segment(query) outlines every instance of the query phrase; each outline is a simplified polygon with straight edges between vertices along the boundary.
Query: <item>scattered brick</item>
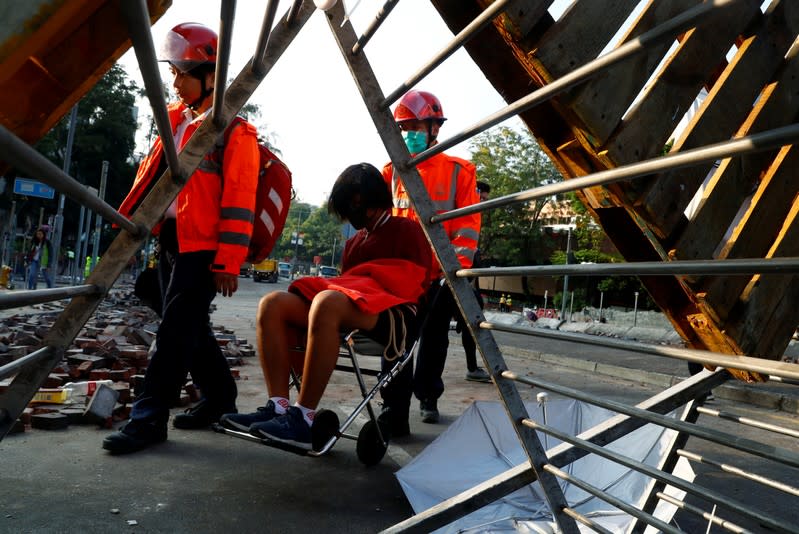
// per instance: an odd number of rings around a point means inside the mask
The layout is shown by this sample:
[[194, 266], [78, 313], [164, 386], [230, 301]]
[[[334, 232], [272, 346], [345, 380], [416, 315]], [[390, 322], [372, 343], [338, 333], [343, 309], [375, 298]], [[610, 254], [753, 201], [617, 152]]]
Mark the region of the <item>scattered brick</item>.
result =
[[[129, 367], [115, 368], [112, 367], [108, 374], [108, 378], [116, 382], [128, 382], [133, 374], [134, 374], [132, 368]], [[114, 367], [125, 365], [118, 361], [114, 363]]]
[[110, 370], [106, 368], [101, 369], [94, 369], [90, 371], [89, 376], [89, 380], [106, 380], [111, 379], [110, 374]]
[[117, 383], [112, 386], [113, 389], [118, 392], [117, 402], [124, 404], [126, 404], [132, 401], [131, 389], [129, 385], [122, 383]]
[[[157, 317], [151, 310], [139, 305], [131, 290], [113, 290], [103, 301], [70, 347], [65, 348], [65, 359], [53, 370], [43, 387], [55, 389], [70, 381], [113, 379], [114, 386], [104, 386], [113, 393], [104, 400], [96, 395], [91, 400], [85, 396], [70, 399], [72, 404], [39, 404], [28, 406], [20, 417], [19, 425], [22, 430], [28, 424], [35, 428], [65, 428], [69, 422], [85, 422], [84, 413], [95, 422], [105, 426], [110, 426], [112, 419], [119, 421], [129, 418], [130, 404], [136, 392], [140, 391], [159, 325]], [[51, 330], [64, 304], [59, 302], [36, 305], [33, 313], [8, 317], [0, 321], [0, 365], [38, 349]], [[246, 339], [236, 337], [235, 332], [220, 325], [211, 325], [215, 335], [236, 379], [242, 379], [237, 366], [242, 364], [242, 358], [255, 356], [256, 352]], [[189, 382], [180, 398], [179, 405], [185, 407], [200, 400], [201, 395], [196, 386]], [[0, 380], [0, 394], [6, 389], [13, 379]]]
[[75, 408], [71, 407], [69, 408], [62, 408], [58, 413], [65, 415], [68, 419], [70, 424], [83, 424], [87, 422], [86, 418], [84, 416], [84, 408]]
[[26, 428], [26, 425], [19, 419], [17, 419], [11, 427], [8, 432], [9, 436], [11, 434], [16, 434], [25, 432]]
[[26, 407], [23, 411], [19, 418], [24, 424], [29, 425], [30, 425], [31, 421], [31, 417], [33, 413], [34, 408], [30, 407]]
[[64, 381], [64, 375], [58, 375], [51, 373], [47, 377], [41, 387], [48, 388], [57, 388], [63, 385]]
[[53, 412], [51, 413], [46, 413], [34, 414], [31, 418], [31, 426], [34, 428], [46, 430], [58, 430], [67, 428], [69, 425], [69, 419], [67, 416], [57, 412]]

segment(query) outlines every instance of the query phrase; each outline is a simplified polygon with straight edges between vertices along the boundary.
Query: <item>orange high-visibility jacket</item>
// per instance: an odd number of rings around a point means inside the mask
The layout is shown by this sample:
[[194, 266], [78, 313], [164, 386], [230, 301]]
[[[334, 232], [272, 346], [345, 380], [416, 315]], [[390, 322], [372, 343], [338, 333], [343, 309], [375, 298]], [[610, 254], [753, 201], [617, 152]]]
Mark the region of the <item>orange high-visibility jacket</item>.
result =
[[[200, 251], [215, 250], [216, 255], [211, 267], [212, 271], [238, 275], [240, 266], [245, 260], [253, 227], [256, 191], [260, 158], [257, 143], [257, 133], [254, 127], [242, 120], [230, 133], [224, 151], [221, 176], [218, 156], [213, 151], [206, 155], [177, 197], [177, 217], [176, 221], [178, 246], [181, 253]], [[161, 139], [157, 138], [150, 152], [140, 165], [133, 186], [119, 208], [122, 214], [128, 216], [148, 192], [152, 183], [160, 176], [155, 176], [164, 153]], [[174, 133], [183, 119], [183, 113], [186, 108], [181, 102], [168, 105], [169, 118]], [[187, 128], [182, 139], [187, 140], [203, 121], [195, 120]]]
[[[480, 201], [476, 188], [476, 172], [473, 164], [463, 159], [440, 153], [421, 163], [416, 167], [438, 213], [474, 204]], [[443, 226], [452, 243], [462, 268], [471, 268], [477, 249], [481, 225], [481, 218], [479, 212], [443, 222]], [[418, 220], [417, 214], [412, 208], [408, 194], [398, 175], [393, 171], [393, 165], [390, 163], [384, 166], [382, 173], [391, 190], [394, 201], [393, 215], [405, 217]], [[435, 255], [433, 259], [434, 274], [440, 271]]]

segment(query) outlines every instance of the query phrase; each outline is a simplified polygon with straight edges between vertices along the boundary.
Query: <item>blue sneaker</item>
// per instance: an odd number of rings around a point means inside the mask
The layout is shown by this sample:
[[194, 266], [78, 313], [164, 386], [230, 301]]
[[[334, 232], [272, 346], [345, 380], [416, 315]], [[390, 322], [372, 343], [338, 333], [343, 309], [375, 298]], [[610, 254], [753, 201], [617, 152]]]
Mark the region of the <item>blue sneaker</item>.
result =
[[310, 426], [306, 423], [301, 410], [294, 406], [290, 406], [287, 410], [286, 414], [277, 416], [266, 422], [252, 424], [249, 428], [250, 434], [254, 436], [280, 442], [307, 450], [312, 450], [312, 439]]
[[265, 406], [257, 408], [256, 412], [243, 414], [235, 413], [229, 413], [224, 415], [219, 419], [222, 426], [229, 429], [247, 432], [254, 423], [264, 423], [271, 420], [276, 417], [275, 409], [275, 405], [272, 400], [268, 400]]

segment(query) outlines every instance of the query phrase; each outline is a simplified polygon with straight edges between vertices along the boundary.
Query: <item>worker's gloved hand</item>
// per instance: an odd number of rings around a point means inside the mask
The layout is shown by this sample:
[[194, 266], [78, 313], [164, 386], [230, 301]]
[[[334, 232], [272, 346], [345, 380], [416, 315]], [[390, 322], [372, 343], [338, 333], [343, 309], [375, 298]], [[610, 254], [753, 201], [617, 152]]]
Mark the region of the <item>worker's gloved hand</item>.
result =
[[214, 282], [216, 287], [216, 291], [226, 297], [232, 296], [238, 290], [238, 276], [226, 273], [216, 272], [214, 275]]

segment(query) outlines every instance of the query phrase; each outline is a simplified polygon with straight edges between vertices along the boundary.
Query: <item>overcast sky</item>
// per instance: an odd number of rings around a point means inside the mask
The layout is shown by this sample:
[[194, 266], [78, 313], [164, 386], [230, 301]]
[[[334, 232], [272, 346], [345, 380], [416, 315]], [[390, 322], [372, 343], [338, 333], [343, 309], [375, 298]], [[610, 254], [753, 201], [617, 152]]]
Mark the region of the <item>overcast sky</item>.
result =
[[[322, 13], [316, 11], [250, 100], [259, 105], [263, 114], [261, 125], [273, 133], [284, 160], [293, 172], [295, 188], [301, 201], [319, 205], [325, 202], [331, 186], [339, 172], [352, 163], [365, 161], [380, 167], [388, 158]], [[385, 94], [389, 94], [451, 40], [452, 34], [427, 0], [404, 0], [398, 4], [365, 50]], [[442, 129], [441, 138], [449, 137], [504, 106], [504, 102], [464, 51], [459, 51], [415, 87], [433, 92], [440, 98], [448, 120]], [[251, 56], [259, 34], [265, 1], [241, 0], [237, 4], [229, 77], [234, 78]], [[217, 29], [220, 3], [216, 1], [174, 0], [172, 6], [151, 29], [157, 51], [167, 31], [180, 22], [200, 22]], [[383, 4], [383, 0], [361, 0], [351, 17], [357, 33], [361, 33]], [[130, 77], [143, 86], [132, 49], [120, 60]], [[145, 101], [138, 117], [142, 130], [149, 128], [149, 110]], [[448, 151], [462, 157], [468, 157], [468, 142]], [[551, 10], [557, 17], [569, 1], [557, 0]], [[284, 13], [290, 2], [282, 0], [276, 20]], [[344, 6], [351, 10], [357, 2], [350, 0]], [[162, 68], [162, 79], [169, 80], [167, 70]]]

